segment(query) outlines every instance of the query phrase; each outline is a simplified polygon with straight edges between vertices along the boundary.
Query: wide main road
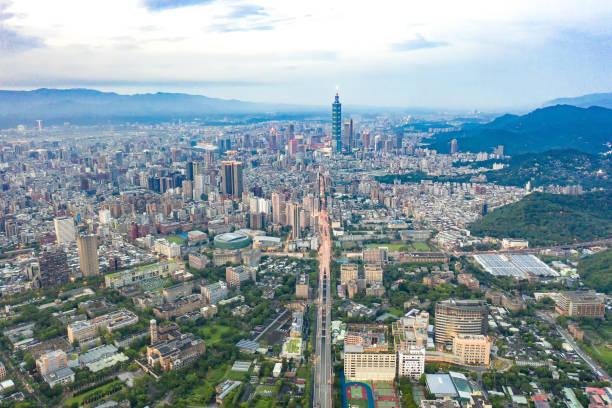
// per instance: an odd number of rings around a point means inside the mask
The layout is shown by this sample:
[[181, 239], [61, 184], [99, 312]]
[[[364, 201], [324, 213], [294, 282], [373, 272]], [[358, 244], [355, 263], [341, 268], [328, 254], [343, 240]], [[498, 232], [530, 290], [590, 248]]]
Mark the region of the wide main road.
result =
[[320, 241], [319, 256], [319, 288], [317, 300], [317, 322], [315, 348], [315, 360], [313, 390], [313, 406], [316, 408], [332, 408], [332, 385], [333, 381], [332, 374], [331, 347], [331, 296], [330, 265], [332, 249], [328, 215], [324, 209], [319, 216], [319, 237]]

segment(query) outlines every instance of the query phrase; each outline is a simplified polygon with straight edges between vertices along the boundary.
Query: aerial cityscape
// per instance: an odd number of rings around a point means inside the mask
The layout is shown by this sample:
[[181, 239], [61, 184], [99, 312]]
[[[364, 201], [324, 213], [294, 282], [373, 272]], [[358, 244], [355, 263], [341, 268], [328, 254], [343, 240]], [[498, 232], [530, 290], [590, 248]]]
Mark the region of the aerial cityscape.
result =
[[[490, 8], [477, 1], [432, 17], [432, 6], [371, 5], [372, 28], [381, 28], [369, 43], [352, 25], [367, 20], [369, 10], [356, 3], [346, 19], [334, 6], [316, 2], [311, 5], [184, 0], [126, 1], [125, 12], [141, 23], [122, 15], [107, 27], [91, 15], [109, 16], [104, 4], [62, 1], [58, 11], [45, 2], [0, 2], [0, 107], [0, 408], [58, 407], [115, 408], [173, 407], [192, 408], [612, 408], [612, 93], [611, 4], [563, 2], [548, 24], [541, 20], [542, 1]], [[419, 54], [426, 71], [460, 42], [482, 30], [487, 35], [529, 36], [552, 61], [558, 57], [538, 36], [553, 27], [567, 37], [563, 81], [551, 62], [533, 66], [541, 82], [530, 79], [510, 38], [500, 37], [517, 69], [511, 75], [525, 78], [523, 93], [499, 71], [495, 54], [489, 67], [468, 51], [463, 62], [484, 78], [462, 102], [462, 67], [441, 74], [455, 76], [458, 84], [425, 89], [422, 81], [438, 81], [433, 77], [395, 77], [394, 64], [377, 44], [390, 41], [392, 52]], [[338, 31], [319, 25], [331, 20], [363, 42], [363, 56], [373, 60], [369, 68], [345, 59], [360, 46], [347, 43], [345, 56], [329, 57], [303, 47], [304, 24], [330, 34]], [[410, 40], [387, 39], [402, 13], [423, 24]], [[576, 86], [574, 69], [586, 52], [588, 79]], [[491, 27], [468, 28], [468, 12]], [[278, 35], [278, 43], [257, 43], [252, 37]], [[200, 18], [208, 35], [186, 28]], [[414, 95], [405, 98], [406, 82], [412, 80]], [[177, 56], [191, 46], [195, 57]], [[150, 32], [177, 37], [150, 39]], [[337, 67], [323, 75], [319, 64]]]

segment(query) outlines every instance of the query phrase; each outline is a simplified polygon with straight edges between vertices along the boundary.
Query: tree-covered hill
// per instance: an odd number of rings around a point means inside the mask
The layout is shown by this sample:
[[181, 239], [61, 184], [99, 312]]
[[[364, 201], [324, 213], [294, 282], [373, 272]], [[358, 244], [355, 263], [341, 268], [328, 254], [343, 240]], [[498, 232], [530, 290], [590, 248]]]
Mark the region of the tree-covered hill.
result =
[[449, 152], [451, 139], [457, 139], [459, 150], [475, 152], [484, 151], [490, 152], [499, 145], [503, 145], [506, 153], [512, 155], [530, 152], [540, 152], [553, 149], [572, 148], [591, 153], [599, 153], [609, 150], [609, 145], [612, 141], [612, 110], [595, 106], [586, 109], [568, 105], [557, 105], [536, 110], [521, 116], [506, 114], [486, 124], [466, 124], [460, 131], [438, 134], [430, 146], [443, 153]]
[[585, 284], [599, 292], [610, 294], [612, 294], [612, 249], [608, 249], [582, 259], [578, 265], [578, 271], [584, 281]]
[[501, 207], [491, 212], [470, 226], [471, 233], [476, 236], [488, 236], [500, 238], [506, 237], [527, 239], [534, 246], [564, 244], [610, 238], [612, 234], [612, 192], [606, 191], [575, 195], [565, 195], [538, 193], [532, 193], [518, 202]]
[[532, 187], [554, 185], [580, 185], [587, 190], [594, 188], [612, 189], [612, 159], [608, 156], [594, 155], [571, 149], [559, 149], [538, 153], [529, 153], [515, 156], [507, 160], [507, 167], [497, 171], [486, 172], [487, 180], [496, 184], [505, 185], [523, 186], [530, 180]]

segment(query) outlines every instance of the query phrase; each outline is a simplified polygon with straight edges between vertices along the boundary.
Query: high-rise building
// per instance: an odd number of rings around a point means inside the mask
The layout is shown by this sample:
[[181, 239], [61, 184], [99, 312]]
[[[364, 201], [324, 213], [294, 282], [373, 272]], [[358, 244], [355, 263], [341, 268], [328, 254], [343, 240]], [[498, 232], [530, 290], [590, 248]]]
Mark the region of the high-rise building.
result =
[[265, 214], [263, 213], [249, 213], [248, 215], [249, 227], [250, 229], [257, 230], [263, 230], [265, 227]]
[[401, 130], [397, 130], [395, 133], [394, 144], [394, 148], [396, 149], [400, 149], [402, 148], [403, 138], [403, 131]]
[[288, 141], [288, 154], [291, 156], [295, 156], [297, 152], [298, 148], [298, 141], [294, 139]]
[[74, 221], [72, 217], [58, 217], [54, 219], [54, 224], [56, 236], [57, 243], [59, 244], [63, 243], [74, 242], [76, 238], [76, 232], [74, 224]]
[[277, 131], [273, 128], [272, 128], [269, 133], [269, 137], [268, 142], [270, 148], [272, 149], [276, 149], [278, 146], [278, 136]]
[[232, 195], [235, 198], [240, 198], [243, 191], [243, 177], [242, 172], [244, 163], [236, 161], [226, 161], [221, 163], [222, 169], [221, 173], [222, 181], [221, 189], [224, 194]]
[[70, 268], [67, 262], [67, 257], [64, 251], [60, 249], [56, 250], [49, 250], [42, 253], [39, 257], [39, 269], [37, 279], [40, 287], [44, 287], [62, 284], [69, 281], [70, 277]]
[[336, 154], [340, 154], [342, 152], [341, 127], [341, 104], [339, 100], [339, 94], [337, 89], [332, 106], [332, 136], [331, 140], [332, 146], [332, 153]]
[[344, 122], [344, 140], [346, 141], [346, 145], [345, 150], [350, 154], [354, 146], [354, 136], [353, 119], [351, 118], [347, 118]]
[[451, 154], [453, 154], [457, 153], [458, 149], [458, 144], [457, 139], [452, 139], [450, 149]]
[[283, 225], [286, 223], [285, 214], [286, 205], [285, 198], [283, 194], [277, 192], [273, 192], [271, 196], [272, 208], [272, 219], [274, 224], [279, 224]]
[[184, 180], [182, 184], [182, 195], [184, 199], [193, 199], [193, 182], [189, 180]]
[[172, 162], [174, 163], [182, 161], [182, 150], [179, 148], [171, 148], [171, 152]]
[[194, 179], [194, 163], [193, 161], [190, 161], [186, 163], [186, 168], [185, 172], [187, 180], [193, 181]]
[[292, 227], [292, 239], [296, 240], [300, 238], [301, 223], [300, 222], [300, 210], [301, 206], [297, 203], [287, 203], [287, 216], [289, 225]]
[[366, 131], [365, 130], [362, 134], [362, 143], [363, 149], [364, 151], [369, 149], [370, 147], [371, 140], [370, 136], [370, 132]]
[[477, 335], [485, 333], [485, 327], [487, 320], [487, 307], [485, 302], [480, 300], [460, 300], [450, 299], [436, 303], [435, 316], [435, 342], [440, 345], [446, 345], [451, 346], [454, 337], [460, 334], [470, 334]]
[[196, 201], [201, 201], [202, 199], [202, 194], [204, 193], [206, 182], [206, 176], [203, 174], [196, 174], [195, 176], [194, 174], [193, 191], [193, 199]]
[[98, 236], [91, 234], [89, 235], [82, 235], [77, 238], [77, 243], [79, 258], [80, 269], [84, 277], [99, 275], [99, 265], [97, 249], [98, 247]]
[[295, 134], [295, 125], [293, 124], [289, 124], [287, 128], [287, 135], [289, 140], [293, 139]]
[[229, 150], [231, 150], [232, 146], [231, 145], [231, 140], [229, 137], [225, 137], [222, 135], [220, 135], [217, 140], [217, 144], [218, 148], [220, 154], [222, 154]]

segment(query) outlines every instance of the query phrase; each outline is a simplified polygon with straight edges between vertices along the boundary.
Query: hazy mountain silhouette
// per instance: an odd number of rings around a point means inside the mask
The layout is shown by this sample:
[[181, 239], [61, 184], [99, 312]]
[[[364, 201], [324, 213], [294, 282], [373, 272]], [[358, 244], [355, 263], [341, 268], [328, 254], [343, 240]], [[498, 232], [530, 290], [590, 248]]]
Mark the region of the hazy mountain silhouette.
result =
[[144, 121], [157, 121], [200, 118], [209, 119], [235, 115], [288, 112], [301, 112], [318, 109], [316, 108], [293, 105], [269, 104], [212, 98], [206, 96], [177, 93], [163, 93], [124, 95], [87, 89], [48, 89], [44, 88], [31, 91], [0, 91], [0, 127], [16, 126], [23, 123], [30, 124], [40, 118], [45, 124], [60, 124], [66, 122], [81, 124], [91, 124], [107, 122]]
[[486, 124], [466, 124], [460, 131], [442, 134], [438, 134], [433, 140], [431, 146], [441, 152], [449, 152], [451, 139], [457, 139], [459, 150], [476, 152], [481, 151], [491, 152], [493, 148], [499, 145], [503, 145], [507, 154], [513, 155], [518, 153], [539, 152], [553, 149], [572, 148], [590, 153], [598, 153], [610, 150], [612, 141], [612, 110], [601, 107], [582, 108], [568, 105], [558, 105], [535, 110], [525, 115], [520, 116], [508, 114], [501, 116]]
[[587, 108], [591, 106], [599, 106], [608, 108], [612, 109], [612, 93], [595, 93], [576, 97], [568, 97], [555, 99], [544, 103], [543, 106], [549, 106], [561, 104], [566, 104], [580, 107]]

